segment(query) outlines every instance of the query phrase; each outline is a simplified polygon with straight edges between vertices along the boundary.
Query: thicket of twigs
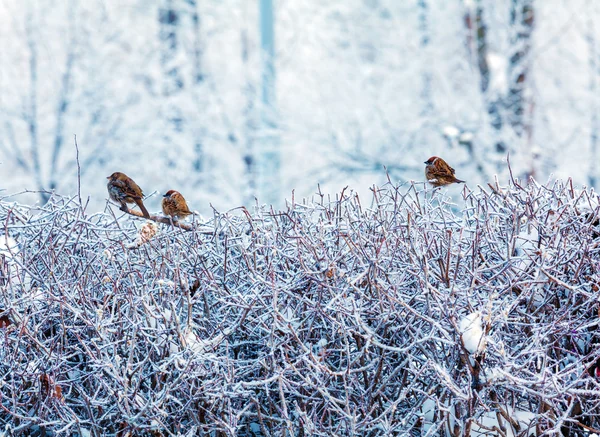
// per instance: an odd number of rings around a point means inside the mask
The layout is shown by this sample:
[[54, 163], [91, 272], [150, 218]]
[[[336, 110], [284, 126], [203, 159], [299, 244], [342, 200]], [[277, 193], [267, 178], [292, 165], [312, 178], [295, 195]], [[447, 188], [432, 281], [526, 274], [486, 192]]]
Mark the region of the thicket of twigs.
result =
[[463, 199], [451, 206], [443, 192], [412, 185], [375, 189], [368, 201], [346, 191], [332, 200], [317, 195], [315, 202], [291, 202], [284, 212], [238, 210], [215, 216], [191, 231], [126, 216], [118, 219], [109, 214], [86, 215], [77, 200], [54, 196], [41, 211], [1, 201], [0, 216], [5, 234], [15, 240], [3, 245], [0, 296], [0, 422], [7, 435], [42, 433], [58, 435], [363, 436], [438, 435], [582, 435], [600, 428], [599, 332], [599, 280], [598, 197], [593, 191], [575, 191], [570, 183], [541, 186], [532, 181], [526, 186], [489, 187], [463, 191]]

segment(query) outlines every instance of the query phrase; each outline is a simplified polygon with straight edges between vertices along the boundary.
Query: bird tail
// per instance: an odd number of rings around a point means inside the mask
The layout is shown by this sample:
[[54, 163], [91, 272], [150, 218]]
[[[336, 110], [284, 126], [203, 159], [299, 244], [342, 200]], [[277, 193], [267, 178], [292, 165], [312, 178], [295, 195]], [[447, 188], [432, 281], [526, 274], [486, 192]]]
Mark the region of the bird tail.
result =
[[135, 199], [135, 201], [138, 206], [142, 212], [145, 218], [150, 218], [150, 214], [149, 213], [145, 207], [141, 199]]

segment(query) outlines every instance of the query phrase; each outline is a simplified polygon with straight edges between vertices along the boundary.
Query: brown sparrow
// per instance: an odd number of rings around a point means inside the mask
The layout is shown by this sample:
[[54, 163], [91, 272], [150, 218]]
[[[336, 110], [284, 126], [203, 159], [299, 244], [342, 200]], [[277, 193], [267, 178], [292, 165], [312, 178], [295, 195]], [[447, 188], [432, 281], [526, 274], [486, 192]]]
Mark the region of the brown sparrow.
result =
[[425, 161], [425, 176], [428, 182], [435, 187], [445, 186], [454, 183], [464, 183], [465, 181], [457, 179], [454, 175], [455, 170], [451, 167], [441, 158], [434, 156]]
[[163, 197], [162, 204], [162, 209], [165, 215], [170, 216], [173, 218], [177, 217], [181, 219], [185, 218], [187, 216], [193, 213], [190, 211], [185, 199], [178, 191], [173, 190], [169, 190]]
[[127, 203], [136, 203], [146, 218], [150, 218], [150, 215], [142, 202], [143, 194], [142, 189], [129, 177], [123, 173], [119, 172], [116, 172], [106, 178], [108, 179], [107, 187], [110, 198], [121, 205], [121, 210], [127, 212]]

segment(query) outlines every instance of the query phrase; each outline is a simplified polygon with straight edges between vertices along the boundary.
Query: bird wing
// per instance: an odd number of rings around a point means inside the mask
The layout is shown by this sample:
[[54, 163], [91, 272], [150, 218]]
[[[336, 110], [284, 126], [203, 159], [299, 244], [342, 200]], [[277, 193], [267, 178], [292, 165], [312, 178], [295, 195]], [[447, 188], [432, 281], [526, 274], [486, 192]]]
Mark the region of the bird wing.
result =
[[125, 181], [118, 179], [113, 181], [114, 185], [122, 189], [123, 193], [127, 196], [136, 199], [141, 199], [141, 196], [137, 193], [141, 193], [141, 189], [132, 180], [130, 184], [129, 181]]

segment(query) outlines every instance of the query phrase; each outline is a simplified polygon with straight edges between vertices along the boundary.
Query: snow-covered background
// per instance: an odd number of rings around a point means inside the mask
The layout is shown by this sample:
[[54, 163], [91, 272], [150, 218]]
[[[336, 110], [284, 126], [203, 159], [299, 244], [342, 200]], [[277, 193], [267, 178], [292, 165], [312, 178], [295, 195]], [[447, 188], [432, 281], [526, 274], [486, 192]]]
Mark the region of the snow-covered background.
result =
[[[278, 0], [261, 17], [259, 5], [269, 8], [269, 0], [6, 0], [0, 3], [0, 187], [7, 194], [30, 190], [54, 190], [66, 196], [77, 193], [75, 134], [80, 151], [82, 196], [90, 199], [89, 212], [103, 210], [106, 200], [105, 177], [117, 169], [128, 174], [151, 196], [146, 202], [150, 210], [159, 210], [159, 194], [173, 188], [182, 192], [196, 211], [209, 212], [211, 204], [222, 210], [254, 203], [254, 197], [280, 205], [295, 189], [296, 197], [311, 196], [320, 184], [323, 191], [333, 193], [348, 185], [362, 193], [386, 180], [384, 165], [394, 181], [423, 180], [423, 160], [432, 155], [444, 156], [471, 187], [491, 181], [495, 173], [506, 181], [505, 155], [510, 152], [513, 169], [518, 176], [534, 175], [538, 179], [572, 176], [577, 184], [596, 185], [598, 156], [600, 53], [600, 2], [575, 0], [468, 0]], [[269, 11], [273, 13], [274, 43], [273, 81], [269, 81], [269, 57], [260, 38], [270, 31]], [[43, 204], [47, 199], [45, 192], [17, 196], [18, 202]]]

